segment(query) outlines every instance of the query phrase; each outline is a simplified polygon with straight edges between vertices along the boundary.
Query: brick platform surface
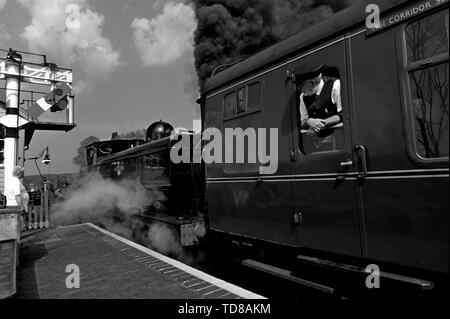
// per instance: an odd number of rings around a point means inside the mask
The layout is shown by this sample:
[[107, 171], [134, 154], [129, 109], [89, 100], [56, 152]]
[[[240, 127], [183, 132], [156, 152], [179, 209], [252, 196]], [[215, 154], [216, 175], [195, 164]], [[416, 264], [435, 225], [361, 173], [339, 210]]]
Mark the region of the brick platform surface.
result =
[[[20, 249], [20, 263], [17, 273], [17, 298], [148, 298], [155, 299], [238, 298], [240, 297], [209, 282], [192, 275], [184, 270], [180, 269], [104, 233], [87, 224], [56, 228], [42, 232], [23, 242]], [[78, 265], [80, 270], [80, 288], [67, 289], [66, 278], [71, 274], [65, 271], [68, 264]]]
[[0, 299], [9, 297], [14, 295], [16, 287], [15, 286], [14, 277], [16, 274], [14, 270], [15, 268], [15, 259], [14, 257], [16, 244], [14, 240], [6, 240], [4, 241], [0, 241]]

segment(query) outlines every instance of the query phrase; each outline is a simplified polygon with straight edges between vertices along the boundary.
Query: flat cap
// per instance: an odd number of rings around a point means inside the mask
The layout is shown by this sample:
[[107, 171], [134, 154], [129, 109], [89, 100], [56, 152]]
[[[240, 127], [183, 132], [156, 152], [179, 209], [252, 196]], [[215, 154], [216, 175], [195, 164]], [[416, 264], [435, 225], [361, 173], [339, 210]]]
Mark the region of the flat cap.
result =
[[321, 65], [310, 67], [312, 66], [300, 66], [294, 69], [294, 71], [296, 82], [299, 82], [310, 79], [314, 79], [322, 73], [323, 65], [324, 64], [319, 64]]

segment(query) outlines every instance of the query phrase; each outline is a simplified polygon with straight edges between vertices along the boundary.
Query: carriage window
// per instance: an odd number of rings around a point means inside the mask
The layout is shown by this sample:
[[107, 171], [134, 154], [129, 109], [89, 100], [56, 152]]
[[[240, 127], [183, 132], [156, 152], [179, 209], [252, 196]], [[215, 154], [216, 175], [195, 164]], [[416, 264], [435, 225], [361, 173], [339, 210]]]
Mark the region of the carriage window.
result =
[[323, 65], [319, 71], [301, 73], [306, 71], [302, 66], [296, 72], [298, 77], [297, 86], [297, 95], [296, 99], [297, 103], [298, 116], [297, 120], [300, 136], [299, 140], [300, 144], [299, 147], [303, 154], [310, 154], [322, 152], [341, 150], [344, 144], [344, 133], [342, 119], [342, 110], [343, 106], [341, 100], [341, 84], [339, 71], [336, 67]]
[[416, 151], [419, 156], [425, 158], [449, 157], [449, 65], [448, 61], [449, 33], [448, 26], [449, 20], [448, 11], [442, 11], [413, 22], [406, 27], [405, 31], [406, 47], [408, 58], [409, 81], [411, 93], [410, 107], [412, 108]]
[[407, 26], [405, 36], [406, 34], [407, 48], [408, 62], [414, 62], [435, 57], [448, 52], [449, 42], [449, 17], [447, 11], [443, 11], [426, 17], [412, 23]]
[[248, 109], [256, 108], [261, 106], [261, 83], [260, 85], [259, 81], [248, 86], [248, 106], [247, 104]]
[[238, 115], [242, 113], [246, 114], [246, 111], [251, 111], [262, 106], [262, 96], [261, 98], [262, 91], [260, 82], [255, 82], [246, 86], [238, 88], [237, 90], [227, 94], [224, 98], [224, 118], [226, 119]]
[[246, 92], [245, 87], [237, 90], [237, 113], [240, 113], [245, 111], [246, 109]]
[[235, 115], [237, 102], [236, 101], [236, 94], [233, 90], [233, 92], [226, 95], [224, 99], [224, 117], [229, 117]]

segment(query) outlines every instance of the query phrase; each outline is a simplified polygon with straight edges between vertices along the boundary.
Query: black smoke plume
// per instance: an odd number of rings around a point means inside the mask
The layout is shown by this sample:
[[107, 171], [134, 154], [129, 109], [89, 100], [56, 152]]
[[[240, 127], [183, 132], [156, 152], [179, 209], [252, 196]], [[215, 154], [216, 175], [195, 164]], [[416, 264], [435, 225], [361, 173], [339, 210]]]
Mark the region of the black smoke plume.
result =
[[306, 0], [302, 1], [290, 0], [193, 0], [198, 26], [194, 37], [195, 47], [194, 51], [195, 65], [201, 87], [217, 66], [237, 61], [245, 56], [250, 55], [272, 44], [277, 41], [287, 37], [327, 18], [336, 12], [359, 0]]
[[229, 63], [238, 59], [246, 55], [251, 54], [273, 43], [278, 39], [273, 32], [273, 28], [275, 24], [274, 7], [273, 2], [269, 0], [252, 0], [248, 1], [232, 0], [219, 1], [207, 0], [194, 0], [196, 16], [198, 23], [197, 29], [194, 36], [195, 46], [194, 52], [196, 69], [201, 85], [217, 66]]
[[361, 0], [315, 0], [314, 2], [314, 6], [321, 6], [323, 5], [328, 6], [334, 11], [332, 12], [337, 12], [343, 9], [360, 1]]

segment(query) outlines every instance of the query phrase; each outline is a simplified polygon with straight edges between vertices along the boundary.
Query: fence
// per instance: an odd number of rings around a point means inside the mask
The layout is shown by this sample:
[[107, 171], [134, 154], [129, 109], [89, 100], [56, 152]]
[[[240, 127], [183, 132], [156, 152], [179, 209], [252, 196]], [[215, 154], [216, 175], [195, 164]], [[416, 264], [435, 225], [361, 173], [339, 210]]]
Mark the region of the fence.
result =
[[28, 213], [23, 214], [23, 229], [26, 230], [38, 229], [47, 228], [50, 226], [49, 213], [49, 197], [48, 195], [49, 191], [48, 182], [44, 182], [43, 188], [41, 190], [33, 191], [29, 192], [30, 199], [28, 207]]

